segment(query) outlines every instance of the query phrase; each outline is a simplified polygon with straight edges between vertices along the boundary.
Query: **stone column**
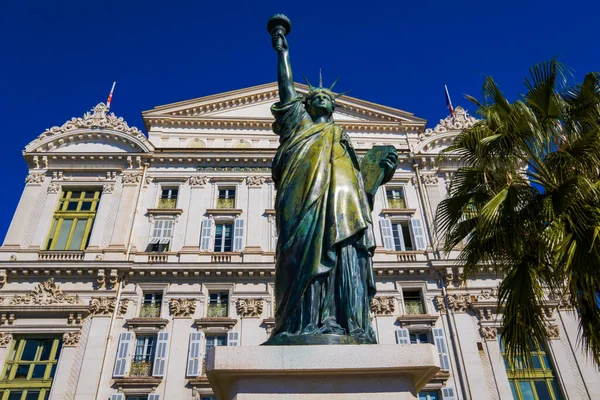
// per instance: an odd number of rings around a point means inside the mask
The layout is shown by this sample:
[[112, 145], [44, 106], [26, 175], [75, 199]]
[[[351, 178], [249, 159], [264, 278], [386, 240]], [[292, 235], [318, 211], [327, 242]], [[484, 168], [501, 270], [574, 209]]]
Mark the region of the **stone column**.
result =
[[28, 176], [26, 180], [26, 184], [4, 241], [3, 247], [17, 249], [28, 246], [32, 239], [39, 219], [41, 214], [46, 194], [46, 189], [51, 179], [42, 173], [35, 173]]
[[54, 217], [54, 213], [56, 210], [61, 193], [60, 185], [56, 184], [51, 184], [48, 188], [44, 203], [41, 209], [41, 214], [38, 219], [33, 237], [29, 247], [45, 249], [46, 242], [48, 238]]
[[[110, 315], [105, 316], [95, 316], [91, 317], [90, 330], [88, 339], [85, 348], [85, 353], [80, 370], [84, 372], [77, 384], [75, 396], [75, 400], [84, 399], [94, 399], [97, 386], [101, 374], [102, 362], [104, 358], [104, 351], [107, 337], [107, 333], [110, 322]], [[116, 329], [111, 342], [111, 347], [108, 352], [108, 357], [104, 363], [104, 368], [105, 372], [103, 382], [100, 383], [100, 387], [110, 387], [110, 382], [114, 365], [120, 330]]]
[[142, 176], [142, 174], [140, 173], [122, 175], [122, 182], [123, 184], [121, 197], [117, 213], [115, 227], [110, 242], [109, 249], [119, 252], [121, 251], [126, 252], [126, 244], [132, 225], [132, 219], [134, 215], [137, 194]]

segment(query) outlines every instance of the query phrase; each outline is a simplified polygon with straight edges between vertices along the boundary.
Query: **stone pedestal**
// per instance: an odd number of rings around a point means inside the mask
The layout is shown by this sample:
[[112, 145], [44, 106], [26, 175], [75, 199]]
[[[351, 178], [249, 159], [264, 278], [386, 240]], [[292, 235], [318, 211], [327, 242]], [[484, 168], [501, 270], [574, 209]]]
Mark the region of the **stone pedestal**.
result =
[[437, 351], [432, 344], [416, 345], [360, 345], [250, 346], [232, 347], [218, 346], [210, 349], [207, 355], [207, 376], [218, 400], [330, 399], [351, 400], [412, 400], [417, 398], [416, 393], [439, 371], [439, 359]]

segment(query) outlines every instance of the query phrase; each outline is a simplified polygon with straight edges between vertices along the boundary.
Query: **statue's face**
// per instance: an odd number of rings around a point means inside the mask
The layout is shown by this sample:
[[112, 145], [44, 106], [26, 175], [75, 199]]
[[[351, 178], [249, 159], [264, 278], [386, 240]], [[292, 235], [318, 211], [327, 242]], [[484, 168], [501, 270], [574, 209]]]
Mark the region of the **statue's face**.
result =
[[314, 120], [320, 117], [325, 116], [329, 118], [333, 112], [333, 104], [331, 98], [328, 94], [324, 93], [316, 93], [310, 97], [307, 103], [307, 110], [310, 115]]

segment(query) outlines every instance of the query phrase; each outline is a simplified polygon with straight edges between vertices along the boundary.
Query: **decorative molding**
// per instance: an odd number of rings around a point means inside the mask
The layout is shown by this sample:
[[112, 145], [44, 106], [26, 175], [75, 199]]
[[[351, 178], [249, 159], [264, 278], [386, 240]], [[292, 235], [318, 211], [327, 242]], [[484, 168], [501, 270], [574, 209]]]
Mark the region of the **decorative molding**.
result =
[[0, 333], [0, 347], [7, 347], [10, 343], [12, 341], [13, 337], [12, 333], [8, 333], [2, 332], [4, 333]]
[[[106, 281], [105, 270], [101, 269], [100, 268], [97, 272], [97, 277], [96, 279], [98, 286], [99, 289], [104, 288], [106, 284]], [[102, 255], [98, 254], [96, 257], [97, 262], [102, 260]]]
[[497, 302], [498, 298], [498, 288], [495, 288], [491, 289], [483, 289], [477, 297], [477, 301], [496, 300]]
[[548, 296], [549, 300], [554, 301], [558, 301], [557, 309], [561, 311], [570, 310], [574, 309], [574, 304], [571, 297], [569, 293], [564, 293], [563, 295], [552, 293], [551, 292]]
[[[5, 269], [0, 269], [0, 288], [2, 288], [7, 282], [7, 270]], [[16, 257], [15, 255], [14, 260], [11, 255], [11, 261], [16, 261]], [[1, 304], [1, 299], [0, 302]]]
[[497, 340], [497, 328], [494, 327], [484, 326], [480, 328], [480, 333], [483, 339], [486, 340]]
[[465, 312], [468, 307], [472, 302], [472, 298], [468, 295], [458, 294], [447, 295], [448, 302], [448, 306], [452, 311], [456, 313], [460, 313]]
[[548, 339], [551, 340], [559, 340], [560, 338], [560, 329], [558, 325], [549, 325], [547, 326], [546, 327], [546, 334]]
[[476, 124], [479, 120], [469, 115], [469, 114], [462, 106], [457, 106], [454, 112], [454, 116], [449, 115], [444, 119], [440, 120], [439, 124], [432, 128], [427, 128], [422, 136], [427, 137], [437, 133], [444, 133], [450, 131], [461, 130], [465, 129], [470, 128]]
[[93, 316], [108, 316], [112, 315], [115, 309], [116, 303], [116, 297], [93, 297], [90, 301], [90, 314]]
[[115, 269], [111, 269], [109, 275], [109, 284], [111, 289], [114, 289], [118, 283], [119, 281], [118, 272], [119, 271]]
[[102, 194], [112, 194], [114, 190], [115, 186], [114, 183], [107, 183], [103, 185], [102, 190]]
[[[430, 173], [428, 174], [421, 174], [421, 180], [424, 185], [437, 185], [439, 182], [439, 177], [435, 174]], [[412, 185], [417, 185], [417, 178], [412, 176], [411, 181]]]
[[64, 347], [74, 347], [78, 344], [81, 337], [82, 336], [81, 331], [78, 331], [74, 332], [70, 332], [64, 333], [62, 338], [63, 342]]
[[55, 284], [52, 278], [47, 281], [38, 284], [38, 285], [34, 290], [27, 294], [22, 296], [17, 295], [11, 300], [10, 305], [28, 305], [35, 304], [39, 305], [62, 304], [81, 304], [81, 301], [77, 295], [71, 296], [65, 293]]
[[249, 176], [246, 178], [246, 182], [247, 186], [252, 187], [260, 187], [266, 182], [267, 178], [266, 176]]
[[264, 305], [264, 300], [261, 298], [241, 298], [237, 300], [236, 306], [238, 315], [243, 318], [254, 317], [261, 317]]
[[47, 193], [52, 194], [60, 193], [61, 189], [61, 185], [59, 183], [53, 182], [52, 184], [51, 182], [47, 188]]
[[395, 301], [393, 296], [379, 296], [373, 298], [371, 302], [371, 308], [372, 312], [376, 315], [392, 315], [395, 311]]
[[446, 310], [445, 302], [443, 296], [438, 295], [434, 297], [434, 303], [436, 308], [439, 312], [444, 313], [448, 310]]
[[26, 177], [25, 182], [27, 184], [32, 184], [38, 185], [42, 184], [45, 180], [46, 176], [45, 173], [31, 173]]
[[82, 368], [85, 356], [85, 351], [89, 339], [92, 320], [87, 318], [80, 330], [81, 334], [80, 339], [74, 353], [70, 368], [69, 375], [66, 385], [63, 400], [74, 400], [80, 377], [83, 376], [85, 380], [86, 373]]
[[142, 177], [142, 173], [130, 173], [128, 174], [123, 174], [122, 177], [122, 183], [125, 185], [134, 185], [140, 183]]
[[192, 187], [203, 187], [209, 183], [210, 179], [210, 178], [206, 176], [190, 176], [188, 180], [189, 185]]
[[127, 313], [129, 301], [128, 299], [121, 299], [119, 303], [118, 314], [119, 316], [123, 316]]
[[62, 133], [83, 129], [100, 128], [109, 129], [124, 133], [145, 141], [146, 137], [137, 127], [129, 127], [122, 117], [116, 117], [114, 113], [108, 113], [109, 109], [104, 103], [98, 103], [90, 112], [86, 112], [81, 118], [74, 118], [64, 123], [61, 127], [55, 126], [48, 129], [37, 138], [42, 139], [46, 137]]
[[183, 317], [187, 318], [192, 317], [196, 309], [196, 299], [190, 298], [172, 298], [169, 302], [169, 309], [171, 314], [175, 317]]

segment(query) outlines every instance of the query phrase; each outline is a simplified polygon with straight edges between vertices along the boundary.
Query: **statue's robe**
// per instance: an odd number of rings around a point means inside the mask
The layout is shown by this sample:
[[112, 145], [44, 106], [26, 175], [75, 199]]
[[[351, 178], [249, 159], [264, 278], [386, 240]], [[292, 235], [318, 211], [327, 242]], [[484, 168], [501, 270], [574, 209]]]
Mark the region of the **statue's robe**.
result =
[[372, 262], [372, 253], [375, 247], [369, 200], [365, 191], [356, 153], [343, 129], [332, 122], [314, 123], [302, 104], [302, 97], [298, 96], [285, 104], [276, 103], [271, 109], [276, 119], [272, 129], [280, 136], [280, 144], [272, 166], [273, 178], [277, 188], [276, 205], [276, 219], [278, 231], [276, 273], [275, 279], [276, 323], [271, 337], [281, 335], [332, 334], [350, 335], [365, 343], [376, 343], [369, 313], [370, 302], [375, 293]]

